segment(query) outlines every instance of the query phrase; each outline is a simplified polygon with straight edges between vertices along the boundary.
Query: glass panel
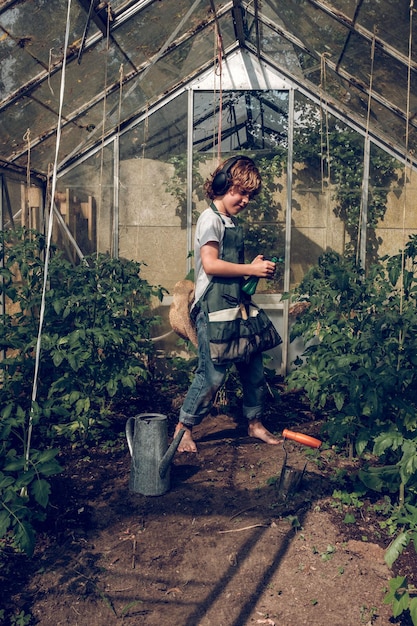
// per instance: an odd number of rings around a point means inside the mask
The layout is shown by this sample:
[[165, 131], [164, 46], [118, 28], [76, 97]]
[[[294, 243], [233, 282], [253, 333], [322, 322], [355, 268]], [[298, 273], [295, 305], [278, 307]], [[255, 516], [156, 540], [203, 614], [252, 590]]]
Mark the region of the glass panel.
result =
[[[399, 3], [398, 0], [386, 0], [376, 3], [372, 0], [364, 0], [358, 14], [357, 23], [365, 28], [371, 33], [374, 31], [375, 26], [377, 26], [377, 37], [387, 43], [393, 46], [405, 55], [408, 55], [409, 30], [410, 20], [410, 8], [413, 4], [408, 2]], [[413, 19], [413, 40], [416, 41], [417, 31], [417, 25]], [[340, 5], [344, 3], [344, 0], [339, 0]]]
[[[0, 92], [2, 98], [20, 88], [49, 66], [50, 53], [54, 62], [62, 58], [62, 49], [65, 32], [67, 16], [67, 3], [60, 0], [37, 0], [36, 3], [30, 2], [13, 3], [13, 7], [1, 14], [1, 25], [9, 36], [2, 36], [0, 51]], [[81, 38], [87, 17], [86, 13], [78, 3], [73, 2], [71, 6], [70, 19], [70, 43]], [[92, 23], [89, 35], [93, 34], [97, 29]]]
[[[263, 180], [262, 193], [251, 201], [245, 213], [239, 216], [245, 231], [245, 247], [246, 259], [249, 263], [258, 253], [270, 258], [275, 256], [283, 260], [284, 254], [286, 191], [286, 169], [288, 142], [288, 92], [246, 90], [248, 91], [225, 91], [222, 95], [221, 138], [222, 160], [240, 153], [246, 154], [255, 160], [260, 170]], [[207, 201], [204, 197], [203, 185], [206, 178], [217, 167], [217, 160], [212, 154], [217, 154], [217, 134], [219, 122], [219, 102], [212, 92], [194, 92], [194, 132], [193, 137], [195, 166], [197, 169], [194, 174], [194, 192], [196, 213], [194, 219], [207, 205]], [[279, 263], [275, 281], [260, 280], [256, 293], [275, 293], [282, 290], [284, 264]]]
[[[207, 11], [207, 5], [200, 12], [200, 16], [196, 10], [191, 15], [188, 21], [182, 24], [185, 16], [192, 4], [191, 0], [177, 0], [173, 3], [169, 2], [153, 2], [139, 12], [135, 14], [133, 19], [128, 20], [113, 32], [116, 40], [129, 54], [130, 61], [138, 68], [143, 64], [149, 63], [153, 56], [169, 44], [175, 31], [180, 27], [182, 35], [198, 25], [203, 15], [206, 19]], [[177, 32], [176, 39], [179, 36]]]
[[171, 292], [175, 283], [186, 276], [187, 242], [187, 223], [183, 200], [186, 196], [186, 188], [187, 94], [182, 94], [123, 135], [120, 141], [119, 256], [145, 263], [143, 267], [143, 275], [152, 285], [161, 285]]
[[[121, 92], [118, 87], [106, 99], [105, 112], [103, 101], [95, 97], [104, 90], [104, 59], [99, 58], [100, 50], [94, 50], [86, 52], [82, 62], [97, 68], [88, 79], [89, 87], [79, 90], [73, 81], [77, 82], [77, 66], [73, 63], [74, 71], [69, 71], [68, 86], [68, 93], [77, 93], [80, 100], [71, 100], [71, 111], [67, 110], [68, 115], [77, 108], [73, 105], [82, 104], [82, 99], [90, 94], [91, 106], [85, 108], [71, 124], [71, 146], [65, 143], [67, 156], [76, 146], [76, 152], [85, 151], [98, 140], [102, 132], [103, 119], [106, 133], [117, 127], [127, 119], [137, 116], [154, 102], [159, 95], [168, 91], [172, 86], [184, 80], [200, 66], [202, 57], [212, 54], [212, 42], [205, 32], [200, 31], [194, 36], [183, 41], [166, 56], [162, 57], [133, 79], [124, 85]], [[109, 61], [112, 71], [105, 84], [110, 85], [112, 81], [117, 85], [118, 76], [116, 74], [122, 66], [123, 58], [112, 52]], [[45, 84], [41, 96], [46, 100], [49, 96]], [[136, 32], [130, 28], [126, 35], [130, 36]], [[117, 29], [117, 36], [122, 40], [120, 29]], [[142, 60], [148, 61], [145, 54]], [[128, 65], [123, 72], [129, 70]]]
[[[145, 70], [144, 74], [133, 80], [141, 91], [132, 102], [131, 107], [124, 98], [123, 105], [123, 117], [128, 116], [131, 110], [150, 102], [155, 96], [166, 92], [172, 85], [183, 83], [204, 63], [209, 62], [213, 55], [213, 27], [198, 32], [182, 41], [170, 51], [169, 55], [163, 56]], [[129, 82], [126, 91], [130, 92], [132, 96], [136, 96]]]
[[306, 48], [313, 51], [318, 55], [325, 53], [330, 54], [332, 58], [339, 56], [349, 32], [348, 28], [323, 11], [306, 0], [294, 2], [277, 3], [273, 0], [266, 0], [265, 5], [261, 11], [278, 24], [282, 24], [286, 30], [303, 42]]
[[341, 12], [340, 13], [346, 16], [350, 19], [353, 19], [357, 8], [357, 4], [358, 4], [357, 0], [332, 0], [331, 4], [333, 8], [337, 10], [337, 13]]
[[37, 137], [41, 129], [45, 131], [51, 127], [56, 121], [56, 115], [52, 112], [44, 109], [40, 104], [33, 100], [25, 99], [2, 112], [0, 116], [0, 132], [2, 140], [1, 150], [6, 158], [12, 158], [12, 155], [28, 149], [27, 140], [28, 136], [25, 132], [29, 129], [29, 136], [31, 143]]
[[72, 237], [76, 241], [83, 254], [89, 254], [96, 251], [104, 253], [112, 253], [113, 229], [113, 167], [114, 159], [113, 144], [112, 144], [80, 164], [58, 179], [57, 183], [56, 204], [65, 224], [61, 226], [55, 216], [53, 238], [60, 248], [66, 250], [68, 257], [74, 261], [78, 258], [73, 244]]
[[346, 246], [355, 251], [357, 246], [363, 171], [363, 137], [330, 115], [325, 115], [323, 111], [300, 94], [296, 94], [294, 136], [294, 153], [291, 252], [291, 286], [298, 284], [323, 251], [331, 249], [342, 254]]
[[417, 180], [415, 174], [376, 145], [371, 145], [370, 157], [368, 223], [367, 234], [367, 262], [375, 262], [378, 256], [397, 254], [407, 242], [409, 236], [417, 231], [417, 218], [414, 199], [416, 195]]
[[[337, 108], [341, 110], [345, 118], [361, 124], [364, 129], [367, 125], [368, 105], [367, 90], [370, 84], [371, 51], [369, 42], [361, 43], [360, 48], [363, 54], [351, 56], [349, 43], [347, 56], [349, 63], [344, 62], [344, 68], [348, 70], [353, 80], [348, 80], [331, 70], [328, 65], [324, 68], [318, 56], [310, 54], [285, 40], [263, 25], [263, 47], [271, 59], [275, 59], [277, 71], [286, 70], [318, 98], [326, 99], [328, 93]], [[399, 115], [401, 109], [405, 110], [407, 99], [406, 67], [377, 48], [375, 54], [373, 92], [374, 96], [378, 93], [381, 98], [378, 102], [374, 97], [372, 102], [369, 128], [370, 132], [378, 132], [389, 144], [393, 144], [403, 151], [406, 124], [405, 117]], [[414, 113], [417, 108], [417, 101], [413, 94], [417, 79], [412, 72], [411, 81], [410, 106], [412, 113], [409, 122], [409, 150], [413, 152], [417, 150], [417, 124]], [[388, 105], [391, 99], [392, 109], [385, 105], [385, 100]], [[356, 34], [351, 42], [359, 41]], [[386, 76], [391, 76], [391, 80], [386, 81]], [[352, 42], [352, 51], [356, 49]], [[334, 62], [340, 58], [335, 56]]]
[[2, 208], [3, 224], [4, 230], [22, 226], [43, 232], [45, 223], [44, 218], [44, 195], [42, 186], [31, 183], [28, 185], [24, 179], [13, 178], [9, 175], [1, 176], [3, 185]]

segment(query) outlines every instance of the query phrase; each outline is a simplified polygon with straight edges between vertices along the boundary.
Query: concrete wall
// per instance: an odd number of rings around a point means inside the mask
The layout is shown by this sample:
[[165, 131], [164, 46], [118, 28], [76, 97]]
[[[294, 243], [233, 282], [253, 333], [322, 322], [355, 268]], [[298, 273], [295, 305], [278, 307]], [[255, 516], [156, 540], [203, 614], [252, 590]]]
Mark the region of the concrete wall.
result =
[[182, 227], [181, 218], [177, 211], [178, 200], [165, 190], [174, 172], [174, 167], [169, 164], [148, 159], [135, 159], [120, 162], [119, 254], [120, 256], [146, 263], [140, 272], [152, 285], [161, 285], [171, 292], [175, 283], [186, 276], [186, 258], [187, 254], [186, 229]]
[[[407, 242], [410, 235], [417, 233], [417, 173], [412, 171], [408, 171], [405, 192], [403, 188], [394, 186], [388, 195], [387, 208], [384, 218], [379, 224], [375, 234], [383, 240], [379, 248], [379, 255], [393, 255], [398, 253], [404, 246]], [[404, 171], [398, 171], [399, 181], [403, 180]]]

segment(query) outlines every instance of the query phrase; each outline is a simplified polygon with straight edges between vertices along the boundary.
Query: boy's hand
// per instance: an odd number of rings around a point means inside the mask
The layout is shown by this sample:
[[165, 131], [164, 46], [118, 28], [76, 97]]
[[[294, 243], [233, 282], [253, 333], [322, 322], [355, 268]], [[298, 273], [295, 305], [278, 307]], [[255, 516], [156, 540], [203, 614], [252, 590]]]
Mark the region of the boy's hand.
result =
[[250, 265], [252, 266], [255, 271], [252, 275], [265, 278], [270, 277], [274, 274], [276, 265], [273, 261], [267, 260], [264, 259], [263, 255], [257, 255]]

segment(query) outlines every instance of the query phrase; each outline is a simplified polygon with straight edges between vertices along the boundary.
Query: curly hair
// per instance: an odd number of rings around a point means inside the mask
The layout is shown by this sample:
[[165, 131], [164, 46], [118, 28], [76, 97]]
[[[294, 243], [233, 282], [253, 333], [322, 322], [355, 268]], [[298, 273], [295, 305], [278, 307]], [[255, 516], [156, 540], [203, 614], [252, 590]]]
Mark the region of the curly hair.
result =
[[[244, 193], [248, 193], [251, 198], [255, 196], [260, 192], [262, 183], [260, 174], [254, 162], [247, 157], [243, 157], [230, 167], [227, 176], [231, 179], [224, 194], [232, 187], [239, 191]], [[227, 164], [232, 159], [228, 158], [224, 162], [220, 164], [205, 183], [204, 188], [207, 197], [212, 200], [219, 196], [214, 191], [212, 185], [213, 181], [218, 174], [222, 172]]]

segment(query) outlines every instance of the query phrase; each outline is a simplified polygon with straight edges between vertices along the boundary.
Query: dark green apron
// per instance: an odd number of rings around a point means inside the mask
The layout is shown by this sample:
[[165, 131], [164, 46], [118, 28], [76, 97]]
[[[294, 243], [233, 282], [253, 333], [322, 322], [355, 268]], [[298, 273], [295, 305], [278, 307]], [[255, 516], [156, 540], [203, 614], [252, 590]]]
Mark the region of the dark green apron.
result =
[[[253, 354], [268, 350], [281, 343], [281, 339], [275, 328], [263, 310], [259, 309], [242, 289], [244, 278], [235, 277], [231, 278], [213, 276], [208, 287], [198, 303], [200, 309], [207, 313], [207, 330], [210, 347], [210, 356], [214, 363], [221, 364], [236, 362], [248, 362]], [[225, 228], [221, 255], [220, 259], [234, 263], [244, 263], [244, 242], [242, 229], [232, 217], [235, 227]], [[222, 219], [213, 202], [210, 208]]]

